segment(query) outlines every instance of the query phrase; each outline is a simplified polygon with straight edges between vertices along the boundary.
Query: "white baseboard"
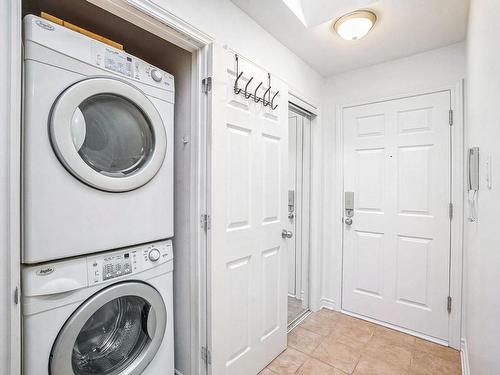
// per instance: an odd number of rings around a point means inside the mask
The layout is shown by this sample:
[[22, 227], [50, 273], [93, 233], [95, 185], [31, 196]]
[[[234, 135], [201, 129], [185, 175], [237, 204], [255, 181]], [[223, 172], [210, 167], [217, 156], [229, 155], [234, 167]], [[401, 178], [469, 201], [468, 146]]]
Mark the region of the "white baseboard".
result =
[[334, 301], [330, 299], [326, 298], [321, 298], [320, 304], [320, 308], [324, 308], [332, 310], [337, 310], [337, 307]]
[[465, 338], [462, 338], [461, 343], [461, 359], [462, 371], [462, 375], [470, 375], [470, 369], [468, 351], [467, 342]]

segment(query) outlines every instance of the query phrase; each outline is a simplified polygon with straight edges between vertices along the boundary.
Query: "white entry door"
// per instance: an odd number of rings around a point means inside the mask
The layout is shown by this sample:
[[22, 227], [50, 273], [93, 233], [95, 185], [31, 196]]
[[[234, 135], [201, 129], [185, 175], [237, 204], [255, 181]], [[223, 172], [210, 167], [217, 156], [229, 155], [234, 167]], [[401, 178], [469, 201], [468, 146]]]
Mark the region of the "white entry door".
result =
[[[279, 93], [274, 102], [278, 107], [274, 110], [254, 100], [234, 93], [235, 71], [235, 54], [230, 50], [215, 46], [212, 98], [213, 115], [211, 129], [211, 219], [209, 265], [209, 327], [211, 358], [210, 374], [215, 375], [255, 375], [286, 348], [287, 338], [287, 239], [282, 239], [282, 230], [287, 228], [287, 181], [288, 91], [286, 85], [274, 76], [271, 77], [271, 99], [278, 89]], [[238, 70], [244, 72], [239, 82], [239, 87], [244, 89], [250, 78], [254, 77], [247, 87], [248, 93], [254, 94], [259, 83], [263, 82], [256, 94], [261, 97], [268, 88], [268, 74], [240, 57]]]
[[448, 321], [447, 300], [449, 293], [450, 225], [449, 209], [450, 197], [450, 126], [449, 121], [450, 91], [443, 91], [435, 93], [347, 108], [343, 110], [344, 158], [344, 192], [354, 192], [354, 214], [351, 225], [344, 223], [343, 276], [343, 288], [342, 309], [372, 318], [439, 339], [448, 341]]

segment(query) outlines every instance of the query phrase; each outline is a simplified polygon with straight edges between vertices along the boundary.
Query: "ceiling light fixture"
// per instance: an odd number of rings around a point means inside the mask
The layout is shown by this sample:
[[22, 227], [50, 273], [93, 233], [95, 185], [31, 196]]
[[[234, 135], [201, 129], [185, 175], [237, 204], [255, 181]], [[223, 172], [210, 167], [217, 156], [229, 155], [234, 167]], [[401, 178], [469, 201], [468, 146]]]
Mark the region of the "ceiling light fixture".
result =
[[360, 10], [347, 14], [341, 17], [334, 23], [333, 27], [337, 34], [344, 39], [349, 40], [356, 40], [360, 39], [366, 35], [373, 27], [377, 19], [376, 14], [370, 11], [366, 10]]

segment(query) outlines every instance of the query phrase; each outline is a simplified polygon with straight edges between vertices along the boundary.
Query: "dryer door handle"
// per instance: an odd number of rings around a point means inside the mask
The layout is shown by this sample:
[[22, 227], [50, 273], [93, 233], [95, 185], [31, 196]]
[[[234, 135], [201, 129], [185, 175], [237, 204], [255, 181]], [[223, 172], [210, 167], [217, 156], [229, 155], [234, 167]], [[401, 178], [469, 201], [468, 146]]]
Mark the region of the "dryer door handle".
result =
[[153, 308], [151, 307], [150, 307], [148, 312], [147, 319], [146, 327], [148, 336], [152, 339], [154, 338], [156, 331], [156, 314]]

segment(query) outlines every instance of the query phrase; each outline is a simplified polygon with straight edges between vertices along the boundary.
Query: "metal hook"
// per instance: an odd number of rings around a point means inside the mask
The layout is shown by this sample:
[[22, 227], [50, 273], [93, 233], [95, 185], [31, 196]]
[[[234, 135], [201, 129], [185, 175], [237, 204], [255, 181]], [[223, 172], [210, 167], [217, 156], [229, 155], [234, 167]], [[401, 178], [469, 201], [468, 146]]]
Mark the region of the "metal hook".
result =
[[251, 92], [249, 95], [247, 91], [247, 90], [250, 83], [253, 79], [255, 77], [251, 77], [247, 83], [244, 90], [244, 95], [245, 99], [249, 99], [252, 95]]
[[278, 104], [274, 105], [276, 106], [273, 105], [274, 101], [274, 100], [277, 96], [279, 93], [279, 91], [277, 91], [271, 100], [271, 106], [272, 110], [275, 110], [278, 106]]
[[265, 99], [267, 94], [269, 93], [270, 96], [270, 92], [271, 88], [270, 85], [267, 90], [265, 92], [262, 99], [264, 107], [265, 106], [267, 106], [271, 103]]
[[261, 81], [255, 90], [254, 93], [254, 100], [257, 104], [258, 103], [263, 99], [259, 97], [257, 95], [258, 90], [261, 86], [264, 83], [262, 82]]
[[234, 88], [235, 95], [236, 94], [238, 94], [243, 90], [238, 87], [238, 82], [241, 77], [242, 77], [243, 73], [244, 72], [239, 73], [235, 81]]

